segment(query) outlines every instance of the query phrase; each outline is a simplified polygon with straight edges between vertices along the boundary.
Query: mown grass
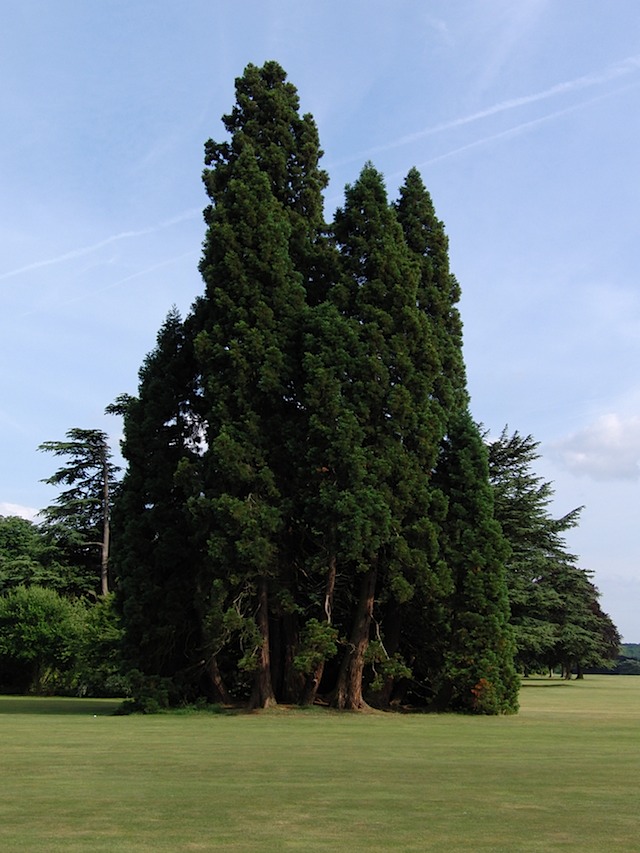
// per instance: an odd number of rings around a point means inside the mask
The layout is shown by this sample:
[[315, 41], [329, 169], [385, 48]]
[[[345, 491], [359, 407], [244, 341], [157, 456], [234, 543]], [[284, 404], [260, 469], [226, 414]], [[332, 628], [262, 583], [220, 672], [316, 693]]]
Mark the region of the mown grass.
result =
[[532, 680], [522, 688], [520, 715], [503, 718], [478, 718], [444, 715], [339, 714], [319, 709], [300, 711], [282, 709], [247, 715], [209, 715], [109, 716], [117, 703], [107, 700], [47, 699], [0, 697], [0, 850], [37, 852], [170, 851], [549, 851], [640, 851], [638, 788], [640, 781], [640, 678], [600, 676], [566, 684], [557, 680]]

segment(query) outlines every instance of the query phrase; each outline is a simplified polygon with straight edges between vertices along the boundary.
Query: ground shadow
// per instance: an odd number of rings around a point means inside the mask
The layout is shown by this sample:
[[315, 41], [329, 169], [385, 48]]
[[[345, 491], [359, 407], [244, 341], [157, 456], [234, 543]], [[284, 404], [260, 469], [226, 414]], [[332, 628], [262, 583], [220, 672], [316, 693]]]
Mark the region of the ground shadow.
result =
[[122, 699], [82, 699], [70, 697], [41, 697], [5, 695], [0, 697], [0, 714], [29, 714], [46, 715], [107, 716], [112, 715], [121, 703]]

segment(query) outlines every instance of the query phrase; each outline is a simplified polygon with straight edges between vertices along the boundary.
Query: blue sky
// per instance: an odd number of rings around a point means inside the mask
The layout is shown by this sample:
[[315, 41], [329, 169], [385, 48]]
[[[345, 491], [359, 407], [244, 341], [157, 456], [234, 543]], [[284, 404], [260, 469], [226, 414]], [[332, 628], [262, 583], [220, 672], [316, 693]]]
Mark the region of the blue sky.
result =
[[640, 642], [640, 292], [636, 271], [640, 268], [640, 8], [636, 0], [330, 0], [315, 4], [297, 0], [185, 0], [101, 0], [5, 0], [0, 40], [2, 134], [0, 140], [0, 514], [30, 514], [54, 501], [56, 491], [38, 481], [55, 471], [55, 459], [35, 450], [42, 441], [61, 439], [70, 427], [106, 429], [117, 446], [120, 423], [102, 411], [119, 393], [135, 393], [139, 367], [172, 303], [185, 313], [202, 288], [197, 267], [204, 231], [201, 211], [206, 201], [200, 179], [204, 140], [225, 138], [220, 119], [234, 102], [234, 80], [249, 62], [279, 61], [299, 90], [302, 110], [315, 115], [331, 180], [325, 199], [328, 219], [368, 158], [384, 173], [391, 199], [411, 166], [418, 166], [449, 234], [451, 265], [461, 285], [466, 357], [473, 414], [497, 435], [505, 424], [542, 442], [538, 473], [555, 483], [557, 515], [584, 504], [581, 527], [568, 536], [569, 547], [594, 574], [602, 602], [628, 642]]

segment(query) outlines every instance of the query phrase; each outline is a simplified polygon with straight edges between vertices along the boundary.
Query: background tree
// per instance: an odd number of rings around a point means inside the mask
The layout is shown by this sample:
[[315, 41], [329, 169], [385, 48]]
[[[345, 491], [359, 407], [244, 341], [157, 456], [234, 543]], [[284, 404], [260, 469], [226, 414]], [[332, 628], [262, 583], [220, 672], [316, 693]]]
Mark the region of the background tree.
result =
[[585, 666], [598, 665], [618, 655], [619, 635], [608, 615], [602, 612], [598, 603], [598, 593], [586, 571], [577, 566], [577, 558], [567, 551], [564, 533], [578, 524], [581, 508], [577, 508], [556, 519], [549, 513], [554, 493], [552, 484], [544, 480], [531, 469], [539, 457], [538, 444], [530, 435], [522, 436], [517, 431], [509, 436], [506, 426], [497, 440], [488, 443], [489, 469], [494, 495], [496, 517], [510, 546], [510, 553], [507, 562], [507, 574], [512, 624], [514, 629], [518, 664], [525, 673], [561, 665], [567, 675], [573, 667], [580, 673]]
[[87, 596], [95, 592], [95, 570], [92, 576], [87, 576], [86, 568], [78, 564], [77, 555], [70, 551], [67, 543], [47, 527], [19, 517], [0, 517], [0, 594], [21, 584], [22, 586], [38, 585], [53, 589], [63, 595], [70, 597]]
[[0, 684], [3, 690], [23, 692], [54, 692], [63, 674], [71, 670], [79, 639], [82, 634], [85, 608], [80, 602], [74, 602], [60, 595], [54, 590], [33, 585], [29, 587], [17, 586], [0, 597]]
[[93, 563], [92, 554], [100, 553], [100, 593], [105, 596], [109, 591], [108, 570], [110, 534], [110, 516], [112, 493], [116, 480], [117, 467], [111, 463], [111, 454], [106, 433], [102, 431], [73, 428], [66, 433], [67, 441], [46, 441], [38, 449], [62, 457], [68, 457], [68, 463], [43, 482], [53, 485], [70, 487], [60, 493], [54, 504], [41, 511], [51, 534], [78, 556], [79, 562], [90, 567]]

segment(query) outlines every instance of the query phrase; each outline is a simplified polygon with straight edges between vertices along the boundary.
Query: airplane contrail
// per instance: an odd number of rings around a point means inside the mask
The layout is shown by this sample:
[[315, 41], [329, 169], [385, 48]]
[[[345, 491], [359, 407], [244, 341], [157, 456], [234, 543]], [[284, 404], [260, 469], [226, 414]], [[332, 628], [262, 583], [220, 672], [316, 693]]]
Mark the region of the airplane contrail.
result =
[[[197, 256], [197, 250], [189, 250], [189, 251], [173, 257], [164, 260], [117, 280], [97, 289], [81, 293], [76, 293], [75, 295], [62, 300], [56, 300], [56, 305], [61, 306], [68, 305], [86, 300], [117, 287], [125, 283], [153, 272], [157, 270], [168, 266], [184, 258], [191, 256]], [[43, 306], [41, 305], [30, 309], [19, 316], [22, 318], [36, 314], [43, 310]]]
[[0, 281], [42, 268], [58, 264], [87, 255], [104, 247], [123, 240], [148, 235], [172, 226], [193, 217], [202, 212], [198, 207], [183, 212], [154, 226], [149, 226], [142, 229], [122, 232], [111, 236], [91, 245], [74, 249], [52, 258], [36, 261], [13, 270], [0, 274]]
[[[555, 111], [540, 117], [517, 125], [492, 135], [475, 140], [467, 144], [433, 157], [417, 166], [418, 169], [471, 149], [502, 138], [516, 135], [536, 126], [579, 110], [598, 101], [602, 100], [624, 91], [635, 88], [640, 84], [636, 83], [595, 97], [563, 109]], [[396, 173], [393, 177], [402, 173]]]
[[505, 100], [479, 111], [408, 134], [391, 141], [369, 149], [361, 154], [337, 162], [336, 165], [345, 164], [372, 154], [390, 150], [434, 134], [459, 127], [514, 109], [570, 92], [594, 87], [633, 73], [640, 70], [640, 53], [613, 64], [602, 71], [584, 75], [569, 81], [562, 82], [540, 92]]

